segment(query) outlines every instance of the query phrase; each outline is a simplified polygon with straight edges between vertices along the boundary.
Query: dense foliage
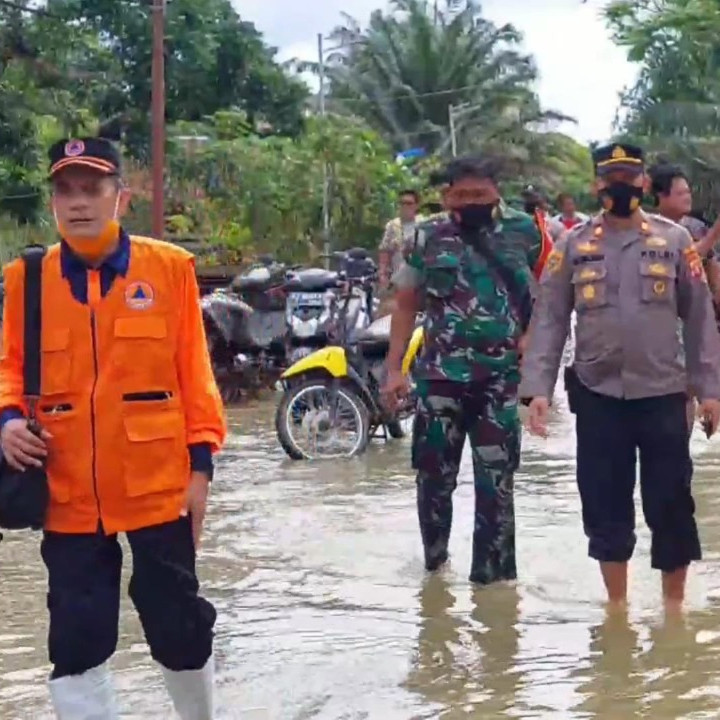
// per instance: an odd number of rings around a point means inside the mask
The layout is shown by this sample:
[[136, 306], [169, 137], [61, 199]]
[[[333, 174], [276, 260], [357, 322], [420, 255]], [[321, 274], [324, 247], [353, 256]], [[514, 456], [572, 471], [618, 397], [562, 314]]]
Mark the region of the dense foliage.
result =
[[[328, 117], [318, 118], [306, 84], [276, 61], [275, 54], [252, 24], [241, 19], [230, 0], [173, 0], [166, 5], [166, 69], [168, 140], [167, 196], [168, 230], [175, 236], [194, 236], [230, 255], [271, 252], [296, 260], [317, 257], [322, 247], [323, 175], [327, 167], [332, 246], [376, 245], [385, 222], [394, 214], [397, 192], [404, 187], [424, 188], [429, 170], [450, 156], [449, 107], [454, 105], [458, 152], [483, 149], [508, 159], [507, 194], [515, 194], [521, 183], [534, 182], [552, 193], [565, 188], [581, 193], [590, 177], [588, 150], [553, 130], [551, 120], [560, 116], [543, 111], [532, 87], [537, 72], [513, 26], [497, 27], [484, 19], [475, 0], [438, 2], [431, 13], [420, 0], [395, 0], [388, 13], [376, 12], [366, 30], [349, 19], [334, 35], [342, 47], [329, 55]], [[26, 237], [53, 237], [53, 224], [47, 213], [46, 148], [62, 136], [99, 132], [122, 141], [135, 198], [129, 224], [137, 232], [149, 231], [150, 178], [148, 168], [150, 128], [152, 5], [148, 0], [16, 0], [0, 4], [0, 260], [6, 259]], [[421, 146], [429, 156], [411, 169], [395, 161], [396, 151]]]
[[720, 190], [720, 19], [716, 0], [615, 0], [606, 4], [605, 14], [617, 42], [627, 48], [629, 58], [642, 64], [637, 83], [624, 94], [618, 126], [620, 132], [646, 145], [654, 158], [660, 157], [683, 163], [692, 175], [698, 209], [706, 213], [714, 212]]

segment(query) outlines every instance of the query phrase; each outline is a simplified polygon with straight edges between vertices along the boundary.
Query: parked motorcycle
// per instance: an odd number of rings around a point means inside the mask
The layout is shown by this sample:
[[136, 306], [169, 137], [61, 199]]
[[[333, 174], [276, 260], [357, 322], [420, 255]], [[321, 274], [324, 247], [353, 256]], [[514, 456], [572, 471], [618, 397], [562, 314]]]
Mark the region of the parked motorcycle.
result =
[[289, 352], [288, 360], [290, 364], [329, 344], [338, 333], [337, 325], [339, 314], [337, 306], [342, 288], [347, 281], [352, 282], [352, 295], [348, 300], [347, 310], [343, 315], [345, 326], [344, 331], [352, 335], [369, 327], [373, 317], [374, 304], [372, 290], [372, 281], [376, 273], [376, 265], [364, 249], [356, 249], [343, 253], [334, 253], [332, 258], [337, 270], [331, 271], [312, 268], [291, 272], [285, 287], [287, 294], [287, 317]]
[[[402, 422], [415, 410], [411, 397], [395, 414], [388, 413], [381, 404], [380, 391], [386, 375], [385, 363], [390, 339], [390, 315], [375, 321], [367, 328], [358, 332], [348, 332], [346, 318], [354, 290], [362, 281], [350, 280], [339, 307], [338, 325], [341, 331], [338, 344], [318, 350], [300, 359], [281, 375], [283, 393], [276, 411], [276, 429], [280, 443], [287, 454], [294, 460], [353, 456], [363, 453], [372, 437], [381, 429], [385, 437], [400, 437], [404, 434]], [[403, 360], [403, 373], [409, 377], [422, 340], [422, 328], [418, 327], [414, 332]]]
[[216, 291], [200, 298], [209, 349], [217, 382], [225, 403], [232, 403], [239, 399], [244, 389], [256, 389], [275, 384], [286, 364], [286, 329], [285, 316], [286, 298], [285, 287], [287, 266], [265, 257], [262, 262], [236, 278], [228, 289]]

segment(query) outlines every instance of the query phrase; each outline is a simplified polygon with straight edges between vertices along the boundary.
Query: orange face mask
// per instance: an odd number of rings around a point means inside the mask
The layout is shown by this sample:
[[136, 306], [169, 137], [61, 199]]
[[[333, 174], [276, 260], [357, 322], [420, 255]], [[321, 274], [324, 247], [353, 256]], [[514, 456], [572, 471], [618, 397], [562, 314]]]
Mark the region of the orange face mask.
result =
[[59, 222], [56, 211], [54, 211], [56, 224], [61, 237], [76, 254], [91, 264], [95, 264], [101, 260], [111, 251], [119, 236], [120, 230], [120, 224], [117, 218], [119, 206], [120, 195], [117, 196], [113, 218], [108, 221], [96, 237], [81, 237], [75, 236]]

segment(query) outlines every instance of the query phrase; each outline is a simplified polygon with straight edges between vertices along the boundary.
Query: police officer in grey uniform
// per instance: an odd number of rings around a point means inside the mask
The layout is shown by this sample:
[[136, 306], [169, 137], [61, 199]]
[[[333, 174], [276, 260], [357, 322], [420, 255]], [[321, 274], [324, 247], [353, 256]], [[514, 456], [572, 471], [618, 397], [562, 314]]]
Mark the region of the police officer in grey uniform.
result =
[[[598, 192], [605, 210], [562, 238], [547, 261], [533, 315], [519, 395], [529, 406], [529, 430], [546, 437], [548, 412], [572, 311], [577, 313], [575, 359], [565, 378], [571, 409], [576, 415], [577, 451], [577, 477], [590, 556], [599, 561], [610, 602], [624, 605], [627, 592], [627, 565], [635, 546], [633, 493], [636, 479], [636, 451], [640, 459], [640, 482], [644, 515], [652, 534], [651, 566], [662, 571], [664, 596], [669, 607], [682, 604], [688, 565], [701, 557], [689, 476], [689, 443], [685, 405], [688, 382], [697, 390], [708, 436], [716, 431], [720, 415], [720, 343], [703, 266], [689, 233], [674, 222], [639, 209], [645, 183], [643, 155], [639, 148], [621, 144], [599, 148], [593, 154]], [[678, 319], [684, 324], [682, 341], [677, 332]]]

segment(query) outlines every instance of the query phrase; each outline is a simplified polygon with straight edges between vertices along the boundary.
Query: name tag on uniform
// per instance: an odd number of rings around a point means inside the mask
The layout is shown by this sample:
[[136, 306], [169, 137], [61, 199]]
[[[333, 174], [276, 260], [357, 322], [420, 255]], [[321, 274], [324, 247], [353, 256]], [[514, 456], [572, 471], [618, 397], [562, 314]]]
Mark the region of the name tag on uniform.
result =
[[658, 248], [667, 246], [667, 240], [663, 238], [656, 236], [651, 236], [646, 239], [646, 246], [651, 247]]

